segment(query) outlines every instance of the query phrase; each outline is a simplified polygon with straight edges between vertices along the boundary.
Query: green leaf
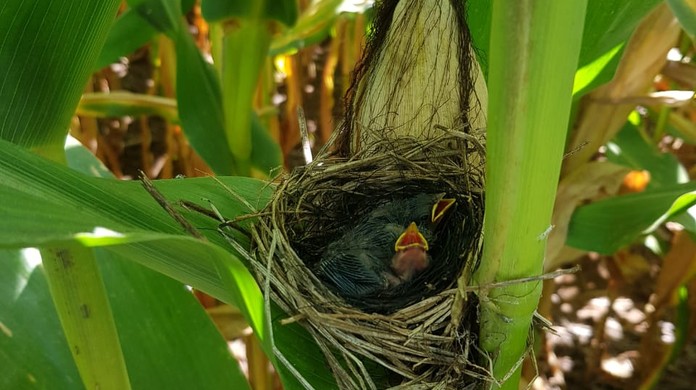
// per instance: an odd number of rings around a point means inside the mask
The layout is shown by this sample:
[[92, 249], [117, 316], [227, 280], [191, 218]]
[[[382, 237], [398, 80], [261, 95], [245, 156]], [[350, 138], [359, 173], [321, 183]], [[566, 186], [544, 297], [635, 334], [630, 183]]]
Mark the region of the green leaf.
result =
[[75, 242], [67, 242], [41, 248], [41, 259], [47, 278], [50, 292], [73, 357], [85, 388], [127, 389], [131, 387], [116, 327], [107, 294], [96, 261], [94, 251]]
[[251, 127], [252, 103], [261, 69], [269, 48], [271, 35], [268, 27], [265, 23], [254, 20], [240, 20], [231, 27], [226, 28], [223, 40], [222, 77], [222, 90], [226, 137], [230, 149], [237, 165], [238, 174], [249, 175], [250, 161], [252, 150]]
[[202, 14], [207, 21], [211, 22], [215, 22], [234, 17], [240, 18], [263, 19], [269, 19], [276, 20], [288, 26], [293, 25], [297, 19], [298, 12], [295, 0], [240, 0], [236, 1], [220, 0], [202, 0]]
[[176, 100], [157, 96], [127, 92], [114, 92], [110, 93], [87, 93], [83, 95], [77, 110], [77, 115], [96, 117], [102, 118], [132, 116], [151, 115], [157, 115], [162, 117], [172, 123], [179, 123]]
[[3, 375], [0, 375], [0, 388], [7, 389], [51, 388], [62, 389], [84, 389], [57, 316], [40, 263], [39, 251], [33, 250], [34, 257], [30, 255], [30, 251], [21, 251], [0, 250], [0, 352], [0, 364], [3, 368]]
[[236, 164], [227, 142], [220, 142], [227, 139], [225, 132], [221, 92], [218, 78], [212, 65], [205, 61], [190, 34], [181, 14], [181, 7], [179, 2], [156, 0], [131, 0], [131, 6], [154, 27], [168, 35], [175, 42], [177, 72], [176, 73], [176, 93], [180, 119], [188, 140], [196, 151], [217, 174], [232, 174], [237, 172]]
[[222, 107], [222, 97], [218, 78], [213, 67], [203, 59], [191, 36], [183, 29], [179, 34], [175, 42], [177, 57], [177, 73], [176, 77], [178, 110], [180, 119], [188, 139], [192, 146], [216, 173], [222, 175], [228, 175], [237, 172], [233, 156], [228, 146]]
[[[154, 4], [154, 8], [159, 9], [160, 15], [167, 20], [160, 21], [156, 20], [150, 20], [154, 17], [143, 18], [137, 10], [130, 8], [121, 13], [112, 25], [108, 37], [97, 62], [95, 69], [99, 69], [117, 61], [119, 57], [126, 56], [151, 41], [157, 33], [161, 30], [156, 27], [173, 23], [180, 23], [181, 14], [177, 15], [177, 11], [175, 6], [166, 1], [166, 4]], [[188, 12], [193, 6], [196, 0], [181, 0], [181, 8], [184, 13]], [[171, 12], [171, 19], [166, 13]], [[164, 7], [171, 8], [168, 12]], [[175, 31], [176, 27], [170, 30]], [[139, 10], [144, 11], [144, 8]]]
[[689, 181], [688, 174], [684, 168], [673, 154], [660, 152], [654, 145], [648, 143], [640, 134], [638, 127], [627, 121], [623, 128], [612, 141], [607, 144], [606, 158], [610, 161], [637, 170], [647, 170], [650, 174], [650, 181], [647, 188], [654, 188], [668, 186]]
[[578, 99], [588, 92], [612, 79], [622, 55], [626, 42], [644, 16], [661, 2], [657, 0], [608, 0], [589, 0], [579, 63], [579, 68], [576, 74], [573, 93], [574, 99]]
[[178, 34], [179, 30], [184, 29], [181, 20], [183, 16], [180, 1], [156, 0], [128, 0], [129, 6], [151, 25], [159, 31], [166, 34], [173, 39]]
[[106, 168], [102, 162], [76, 139], [69, 135], [68, 135], [65, 146], [65, 150], [67, 165], [69, 167], [75, 171], [91, 176], [105, 178], [115, 178], [115, 176]]
[[252, 143], [251, 160], [252, 166], [268, 176], [273, 177], [273, 173], [282, 168], [282, 152], [279, 145], [262, 125], [257, 114], [252, 113], [251, 130], [251, 139]]
[[[187, 219], [207, 237], [207, 243], [184, 235], [181, 229], [137, 183], [88, 178], [25, 151], [4, 141], [0, 141], [0, 177], [4, 177], [0, 189], [0, 247], [35, 247], [57, 242], [78, 240], [82, 245], [98, 248], [98, 255], [105, 251], [149, 268], [239, 307], [260, 338], [266, 354], [273, 358], [273, 348], [263, 318], [263, 299], [255, 282], [242, 263], [233, 255], [229, 245], [216, 231], [217, 222], [200, 214], [182, 211]], [[257, 208], [264, 207], [274, 188], [263, 181], [238, 177], [222, 177], [219, 182], [211, 178], [165, 180], [155, 182], [155, 186], [172, 202], [183, 199], [205, 204], [209, 199], [227, 219], [250, 212], [226, 189], [230, 189]], [[333, 381], [318, 347], [304, 329], [276, 323], [286, 315], [273, 311], [276, 347], [315, 388], [327, 388]], [[289, 371], [276, 362], [286, 388], [302, 388]], [[87, 169], [93, 169], [95, 165], [83, 160]], [[128, 353], [124, 345], [127, 362]]]
[[[234, 387], [244, 389], [249, 387], [237, 363], [230, 355], [226, 344], [200, 305], [180, 283], [132, 262], [118, 253], [118, 248], [97, 248], [96, 253], [105, 284], [110, 292], [111, 307], [115, 315], [124, 355], [129, 366], [142, 368], [129, 372], [134, 388], [174, 388], [188, 383], [191, 387], [220, 388]], [[65, 147], [69, 167], [86, 174], [96, 174], [101, 177], [113, 177], [103, 166], [99, 160], [75, 140]], [[144, 312], [139, 315], [132, 314], [139, 309]], [[159, 360], [151, 357], [159, 355]], [[142, 321], [146, 317], [150, 321]]]
[[685, 230], [691, 233], [692, 237], [696, 237], [696, 206], [692, 206], [682, 213], [676, 215], [669, 220], [681, 224]]
[[94, 69], [100, 69], [118, 60], [118, 58], [128, 55], [144, 45], [154, 38], [158, 32], [154, 27], [136, 11], [132, 9], [128, 9], [119, 16], [114, 22], [110, 29], [105, 43], [102, 49]]
[[[73, 240], [90, 247], [112, 246], [106, 249], [123, 258], [140, 263], [200, 289], [238, 306], [255, 329], [260, 338], [264, 341], [263, 301], [254, 280], [243, 265], [220, 246], [207, 243], [185, 236], [157, 233], [158, 231], [182, 232], [137, 183], [87, 178], [31, 155], [5, 142], [0, 142], [3, 151], [0, 163], [0, 173], [9, 180], [0, 189], [0, 197], [13, 212], [0, 224], [0, 231], [14, 233], [3, 234], [1, 246], [41, 246]], [[179, 199], [200, 199], [203, 195], [220, 203], [218, 207], [226, 215], [232, 217], [248, 210], [238, 204], [221, 204], [230, 197], [220, 184], [207, 180], [208, 184], [193, 179], [169, 181], [175, 185]], [[269, 189], [265, 183], [243, 178], [239, 180], [230, 178], [227, 183], [254, 204], [265, 204]], [[210, 226], [211, 236], [222, 244], [227, 245], [215, 232], [216, 222], [200, 216], [191, 216], [194, 223], [201, 221], [200, 226]], [[54, 216], [57, 210], [68, 210], [56, 218], [42, 219], [34, 217], [46, 209], [46, 215]], [[265, 347], [268, 352], [272, 351], [271, 341], [265, 338]], [[205, 191], [206, 188], [217, 188], [217, 197]], [[158, 182], [158, 186], [167, 187], [167, 183]], [[35, 192], [28, 196], [23, 192]]]
[[[583, 37], [578, 66], [584, 72], [576, 77], [577, 85], [574, 92], [582, 90], [577, 96], [611, 79], [614, 73], [622, 52], [617, 52], [617, 47], [622, 47], [645, 15], [661, 2], [659, 0], [589, 0], [584, 24]], [[483, 72], [487, 74], [491, 19], [491, 0], [482, 0], [467, 3], [467, 18], [475, 47], [478, 54]]]
[[64, 140], [74, 111], [86, 82], [90, 75], [116, 13], [119, 0], [24, 1], [20, 0], [8, 0], [3, 3], [0, 21], [0, 94], [0, 137], [25, 146], [39, 149], [46, 155], [59, 161], [62, 157]]
[[104, 277], [126, 359], [133, 388], [148, 389], [164, 388], [249, 389], [248, 384], [237, 362], [230, 353], [226, 343], [196, 299], [181, 283], [132, 262], [118, 253], [116, 248], [97, 249], [99, 265]]
[[573, 93], [574, 99], [578, 99], [591, 90], [611, 80], [619, 63], [624, 50], [624, 41], [593, 61], [579, 68], [576, 73], [574, 82]]
[[131, 0], [130, 5], [142, 18], [147, 20], [151, 26], [164, 33], [174, 41], [176, 53], [176, 93], [180, 119], [188, 140], [196, 151], [217, 174], [232, 174], [236, 172], [236, 164], [227, 143], [221, 141], [226, 139], [220, 87], [218, 78], [212, 65], [204, 60], [191, 35], [181, 13], [181, 4], [177, 1], [151, 0]]
[[487, 78], [488, 72], [488, 55], [490, 47], [490, 43], [492, 8], [492, 0], [482, 0], [480, 1], [471, 1], [467, 3], [467, 22], [471, 34], [473, 46], [483, 73]]
[[281, 54], [287, 54], [292, 53], [302, 48], [321, 41], [326, 38], [335, 24], [336, 19], [339, 14], [339, 6], [344, 2], [341, 0], [325, 0], [311, 3], [309, 7], [302, 13], [294, 26], [276, 37], [271, 44], [269, 55], [273, 56]]
[[692, 0], [665, 0], [679, 21], [682, 27], [692, 38], [696, 36], [696, 1]]
[[[79, 239], [85, 246], [122, 245], [121, 250], [130, 252], [135, 260], [173, 276], [184, 282], [204, 290], [224, 291], [226, 299], [231, 299], [245, 312], [250, 323], [259, 330], [263, 330], [260, 306], [248, 306], [262, 299], [253, 279], [241, 262], [219, 246], [228, 244], [215, 232], [216, 222], [199, 215], [191, 215], [192, 223], [211, 230], [211, 239], [219, 245], [203, 242], [183, 235], [182, 229], [163, 211], [137, 183], [88, 178], [25, 152], [0, 140], [0, 174], [5, 180], [0, 189], [0, 210], [4, 217], [0, 221], [0, 247], [18, 247], [41, 246]], [[196, 200], [205, 197], [214, 202], [222, 213], [230, 218], [248, 212], [239, 202], [229, 202], [230, 195], [212, 178], [158, 181], [158, 188], [174, 200], [183, 199]], [[241, 178], [228, 178], [222, 181], [257, 207], [264, 205], [271, 189], [264, 182]], [[141, 254], [133, 256], [132, 249], [146, 247]]]
[[588, 64], [598, 58], [615, 49], [616, 46], [627, 40], [645, 15], [659, 4], [662, 0], [589, 0], [588, 4], [579, 63], [580, 67]]
[[[96, 254], [107, 289], [133, 388], [177, 388], [181, 386], [193, 388], [246, 388], [247, 384], [238, 366], [227, 350], [226, 344], [194, 297], [179, 283], [99, 248]], [[0, 381], [0, 388], [46, 388], [75, 389], [83, 388], [53, 305], [42, 267], [32, 255], [32, 251], [24, 251], [25, 255], [14, 251], [0, 251], [0, 321], [13, 337], [6, 337], [0, 333], [0, 350], [9, 352], [0, 355], [0, 364], [4, 369]]]
[[640, 193], [619, 196], [577, 208], [571, 219], [566, 244], [580, 249], [605, 254], [612, 254], [622, 247], [629, 244], [641, 235], [650, 232], [660, 223], [683, 212], [696, 202], [696, 198], [692, 192], [696, 190], [696, 181], [681, 184], [650, 189]]
[[[214, 68], [204, 60], [187, 29], [177, 2], [167, 2], [159, 0], [132, 0], [133, 17], [128, 12], [121, 18], [135, 27], [142, 27], [143, 22], [168, 35], [175, 43], [178, 70], [176, 75], [178, 114], [187, 137], [193, 147], [217, 174], [239, 174], [248, 175], [250, 167], [254, 165], [264, 172], [268, 171], [269, 161], [262, 154], [270, 149], [265, 141], [261, 151], [253, 152], [253, 138], [266, 141], [254, 134], [251, 102], [262, 63], [267, 55], [271, 31], [268, 23], [257, 20], [244, 20], [234, 25], [225, 37], [224, 44], [223, 74], [224, 88], [220, 89], [220, 82]], [[121, 115], [127, 112], [139, 114], [156, 112], [173, 121], [172, 107], [166, 105], [163, 99], [150, 97], [134, 103], [135, 95], [120, 94], [112, 100], [96, 100], [96, 95], [86, 96], [80, 107], [80, 113], [91, 115]], [[125, 27], [133, 27], [124, 23], [125, 26], [116, 25], [112, 34], [131, 33]], [[118, 53], [135, 46], [122, 47], [114, 46], [110, 51]], [[106, 53], [103, 61], [111, 61], [115, 53]], [[271, 9], [275, 12], [279, 10], [276, 3]]]
[[[274, 339], [279, 350], [292, 365], [294, 369], [301, 374], [308, 385], [315, 389], [330, 390], [339, 388], [329, 370], [322, 351], [308, 332], [297, 323], [282, 324], [281, 320], [285, 318], [284, 314], [276, 305], [272, 304]], [[308, 387], [302, 385], [284, 364], [280, 363], [276, 366], [281, 376], [285, 390], [304, 390]]]

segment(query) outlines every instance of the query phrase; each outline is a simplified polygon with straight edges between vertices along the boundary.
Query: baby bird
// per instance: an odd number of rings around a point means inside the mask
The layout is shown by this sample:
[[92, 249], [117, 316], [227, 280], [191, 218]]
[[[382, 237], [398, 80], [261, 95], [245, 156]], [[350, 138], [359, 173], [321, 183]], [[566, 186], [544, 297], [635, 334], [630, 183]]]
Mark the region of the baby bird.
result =
[[337, 240], [329, 244], [314, 270], [315, 274], [339, 295], [348, 300], [354, 300], [374, 295], [384, 290], [411, 280], [416, 274], [424, 270], [430, 265], [429, 242], [434, 242], [434, 228], [454, 203], [454, 199], [444, 199], [442, 194], [420, 194], [410, 198], [394, 200], [380, 205], [361, 219]]

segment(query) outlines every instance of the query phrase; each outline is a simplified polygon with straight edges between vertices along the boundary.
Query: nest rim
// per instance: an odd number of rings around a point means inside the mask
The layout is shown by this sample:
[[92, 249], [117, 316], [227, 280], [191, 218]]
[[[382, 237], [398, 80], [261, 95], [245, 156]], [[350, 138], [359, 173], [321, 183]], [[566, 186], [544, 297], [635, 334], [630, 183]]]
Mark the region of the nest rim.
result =
[[[299, 322], [310, 332], [321, 348], [340, 388], [377, 388], [361, 358], [366, 358], [403, 378], [400, 386], [420, 386], [443, 381], [453, 384], [464, 374], [479, 382], [491, 377], [480, 361], [469, 356], [481, 354], [476, 345], [474, 326], [477, 310], [475, 297], [460, 287], [467, 285], [481, 254], [483, 212], [485, 149], [477, 139], [468, 133], [454, 130], [443, 130], [441, 136], [426, 140], [406, 138], [386, 139], [347, 158], [336, 158], [326, 149], [310, 164], [289, 174], [280, 182], [272, 199], [264, 212], [268, 217], [261, 218], [252, 231], [252, 269], [261, 286], [269, 281], [270, 297], [290, 316], [282, 323]], [[457, 195], [475, 207], [477, 216], [467, 250], [459, 255], [463, 264], [447, 288], [386, 314], [363, 312], [336, 294], [319, 279], [297, 252], [289, 237], [294, 236], [286, 217], [305, 213], [301, 206], [316, 191], [336, 183], [348, 176], [354, 179], [356, 173], [363, 173], [366, 166], [381, 166], [384, 175], [376, 174], [367, 179], [385, 185], [403, 186], [405, 180], [418, 184], [429, 182], [462, 192], [462, 182], [466, 190]], [[346, 180], [340, 190], [358, 191]], [[287, 199], [295, 195], [295, 208]], [[389, 169], [398, 170], [398, 174], [390, 173]]]

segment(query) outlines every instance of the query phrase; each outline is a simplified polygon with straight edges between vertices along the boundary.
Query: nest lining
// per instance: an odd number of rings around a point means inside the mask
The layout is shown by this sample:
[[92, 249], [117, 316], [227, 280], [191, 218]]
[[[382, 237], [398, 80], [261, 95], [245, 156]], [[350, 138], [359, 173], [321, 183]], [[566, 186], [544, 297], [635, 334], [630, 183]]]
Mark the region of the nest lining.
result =
[[[294, 171], [278, 185], [274, 197], [253, 230], [252, 268], [261, 285], [270, 282], [270, 296], [290, 317], [285, 322], [299, 321], [314, 337], [322, 349], [341, 388], [376, 388], [364, 359], [369, 359], [401, 377], [399, 386], [423, 386], [448, 384], [451, 388], [463, 388], [462, 375], [485, 381], [487, 371], [477, 365], [481, 359], [476, 358], [476, 299], [457, 287], [466, 286], [479, 258], [482, 238], [484, 161], [483, 148], [469, 135], [456, 131], [443, 131], [442, 136], [427, 140], [407, 138], [378, 142], [348, 158], [335, 158], [325, 151], [312, 163]], [[456, 198], [457, 204], [445, 233], [443, 261], [432, 266], [414, 279], [412, 284], [368, 298], [359, 303], [347, 301], [332, 291], [311, 271], [328, 242], [339, 237], [345, 226], [378, 204], [417, 192], [436, 193], [444, 192]]]

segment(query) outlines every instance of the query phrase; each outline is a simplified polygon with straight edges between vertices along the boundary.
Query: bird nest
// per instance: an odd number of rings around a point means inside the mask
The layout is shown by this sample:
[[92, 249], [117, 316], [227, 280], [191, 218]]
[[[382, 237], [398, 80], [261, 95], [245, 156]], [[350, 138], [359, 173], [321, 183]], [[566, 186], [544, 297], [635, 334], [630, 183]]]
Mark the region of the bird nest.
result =
[[[326, 150], [313, 162], [292, 172], [281, 180], [272, 200], [253, 229], [252, 268], [261, 286], [269, 281], [271, 297], [288, 315], [286, 322], [298, 322], [306, 328], [322, 349], [340, 388], [378, 388], [369, 372], [376, 362], [390, 371], [386, 385], [430, 388], [434, 385], [460, 389], [478, 383], [487, 376], [482, 356], [476, 347], [477, 310], [476, 298], [466, 292], [470, 277], [480, 257], [484, 206], [484, 149], [470, 134], [442, 129], [442, 135], [427, 140], [408, 138], [384, 140], [364, 148], [349, 158], [334, 157]], [[446, 225], [441, 227], [438, 248], [431, 248], [435, 262], [408, 283], [356, 300], [342, 298], [313, 272], [328, 243], [339, 239], [348, 226], [367, 214], [377, 205], [422, 193], [443, 194], [456, 200], [455, 205], [448, 213]]]

